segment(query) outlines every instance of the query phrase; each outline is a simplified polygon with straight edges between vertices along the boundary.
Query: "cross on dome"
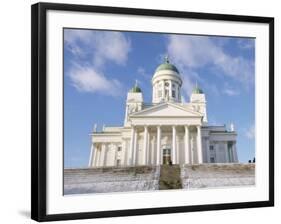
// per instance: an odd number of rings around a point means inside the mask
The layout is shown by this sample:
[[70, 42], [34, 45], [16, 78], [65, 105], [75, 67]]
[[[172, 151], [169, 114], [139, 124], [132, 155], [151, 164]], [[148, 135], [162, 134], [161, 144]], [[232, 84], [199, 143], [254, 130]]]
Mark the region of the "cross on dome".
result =
[[167, 63], [169, 63], [169, 59], [168, 54], [164, 57], [164, 62]]

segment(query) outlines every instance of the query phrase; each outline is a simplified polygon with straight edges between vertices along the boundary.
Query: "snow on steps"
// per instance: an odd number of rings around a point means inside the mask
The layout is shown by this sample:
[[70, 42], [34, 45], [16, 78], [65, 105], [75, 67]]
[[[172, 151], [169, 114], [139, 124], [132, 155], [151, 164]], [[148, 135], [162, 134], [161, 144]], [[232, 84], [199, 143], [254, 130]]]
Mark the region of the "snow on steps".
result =
[[221, 164], [212, 164], [190, 165], [183, 165], [181, 168], [181, 174], [182, 184], [184, 189], [213, 188], [221, 187], [238, 186], [244, 186], [255, 185], [255, 164], [243, 164], [233, 163], [234, 164], [229, 163]]
[[158, 190], [158, 183], [160, 172], [160, 168], [155, 166], [139, 166], [137, 167], [111, 167], [97, 168], [75, 169], [64, 169], [64, 194], [72, 194], [95, 193], [120, 192], [137, 191]]
[[[224, 187], [251, 186], [255, 186], [255, 164], [231, 164], [212, 164], [190, 165], [183, 165], [171, 167], [162, 166], [162, 175], [160, 178], [160, 166], [148, 166], [126, 167], [112, 167], [96, 168], [74, 169], [64, 169], [64, 195], [73, 194], [98, 193], [120, 192], [141, 191], [146, 191], [172, 189], [176, 189], [181, 187], [185, 189], [214, 188]], [[174, 177], [168, 177], [174, 172], [178, 174]]]

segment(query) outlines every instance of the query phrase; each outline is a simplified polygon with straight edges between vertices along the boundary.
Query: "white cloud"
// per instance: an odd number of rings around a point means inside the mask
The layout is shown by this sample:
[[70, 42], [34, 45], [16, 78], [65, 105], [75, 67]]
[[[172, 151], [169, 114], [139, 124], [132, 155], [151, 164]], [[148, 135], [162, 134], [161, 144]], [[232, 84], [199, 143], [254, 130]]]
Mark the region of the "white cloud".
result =
[[253, 49], [255, 46], [255, 40], [253, 39], [239, 39], [237, 42], [239, 47], [242, 49], [246, 49], [245, 50], [249, 49]]
[[104, 94], [104, 95], [119, 96], [121, 92], [120, 93], [122, 85], [118, 80], [114, 79], [107, 79], [105, 75], [100, 72], [99, 72], [92, 67], [83, 67], [77, 65], [73, 67], [69, 73], [70, 79], [71, 77], [72, 84], [78, 91], [87, 92], [98, 92]]
[[122, 86], [120, 82], [116, 79], [108, 78], [103, 71], [105, 70], [106, 63], [110, 62], [119, 65], [125, 65], [128, 59], [128, 55], [131, 50], [131, 45], [130, 40], [125, 37], [125, 35], [119, 32], [107, 31], [102, 31], [71, 29], [65, 29], [64, 36], [65, 45], [76, 58], [69, 70], [68, 74], [72, 82], [72, 85], [79, 91], [90, 92], [94, 92], [106, 95], [117, 96], [121, 94]]
[[254, 139], [255, 137], [255, 125], [251, 125], [248, 130], [246, 130], [245, 134], [248, 139]]
[[223, 93], [229, 96], [236, 96], [240, 94], [239, 90], [235, 89], [228, 84], [230, 83], [226, 83], [224, 84]]
[[142, 67], [141, 66], [137, 68], [137, 73], [146, 78], [150, 77], [149, 76], [146, 72], [146, 70]]
[[230, 77], [239, 81], [247, 86], [254, 82], [254, 65], [251, 61], [239, 56], [234, 57], [226, 53], [223, 48], [223, 45], [218, 44], [209, 37], [204, 36], [200, 37], [196, 36], [188, 36], [172, 35], [168, 37], [168, 47], [167, 47], [169, 55], [176, 64], [182, 67], [186, 67], [190, 69], [195, 69], [200, 68], [205, 66], [209, 66], [219, 73], [219, 75], [224, 75]]
[[183, 84], [182, 88], [184, 92], [188, 97], [192, 92], [192, 91], [194, 88], [195, 84], [192, 80], [191, 77], [193, 77], [197, 75], [197, 74], [187, 69], [182, 69], [183, 73], [182, 76], [183, 80]]
[[129, 39], [125, 37], [125, 35], [120, 32], [108, 31], [81, 30], [66, 29], [64, 35], [66, 46], [70, 49], [73, 54], [80, 57], [83, 50], [84, 54], [88, 54], [91, 58], [95, 66], [103, 66], [106, 61], [110, 61], [115, 63], [119, 65], [125, 65], [128, 58], [128, 55], [131, 50], [131, 43]]
[[236, 90], [229, 88], [227, 88], [223, 90], [223, 94], [224, 93], [229, 96], [234, 96], [239, 95], [239, 92]]

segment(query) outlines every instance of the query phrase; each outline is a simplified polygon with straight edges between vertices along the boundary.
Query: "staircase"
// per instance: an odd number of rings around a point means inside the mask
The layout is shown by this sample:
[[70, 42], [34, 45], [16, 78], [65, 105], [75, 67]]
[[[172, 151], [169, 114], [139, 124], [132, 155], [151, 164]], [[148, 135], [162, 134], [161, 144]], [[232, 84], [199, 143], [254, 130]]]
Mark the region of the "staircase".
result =
[[201, 164], [199, 165], [172, 165], [150, 166], [122, 167], [84, 168], [86, 169], [64, 169], [64, 195], [74, 194], [97, 193], [124, 192], [150, 191], [176, 189], [189, 189], [212, 188], [224, 187], [245, 186], [255, 186], [255, 164]]
[[160, 168], [159, 188], [159, 190], [177, 189], [181, 189], [182, 188], [181, 175], [180, 166], [178, 165], [161, 165]]

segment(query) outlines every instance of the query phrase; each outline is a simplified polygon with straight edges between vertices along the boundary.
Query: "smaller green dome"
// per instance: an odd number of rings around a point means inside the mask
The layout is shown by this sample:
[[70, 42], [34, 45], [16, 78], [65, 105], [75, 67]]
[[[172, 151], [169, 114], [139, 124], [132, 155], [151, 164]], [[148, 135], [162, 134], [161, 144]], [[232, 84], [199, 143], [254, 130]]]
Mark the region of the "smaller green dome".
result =
[[202, 89], [199, 88], [196, 82], [196, 86], [193, 90], [192, 93], [197, 94], [203, 94], [203, 93]]
[[169, 62], [168, 56], [166, 56], [164, 60], [165, 60], [164, 63], [161, 64], [157, 67], [156, 72], [158, 71], [165, 70], [169, 70], [179, 73], [178, 69], [172, 64]]
[[138, 93], [142, 92], [139, 86], [138, 87], [137, 79], [135, 85], [130, 91], [130, 92], [134, 93]]
[[140, 88], [138, 87], [133, 87], [130, 91], [130, 92], [137, 93], [142, 92]]

